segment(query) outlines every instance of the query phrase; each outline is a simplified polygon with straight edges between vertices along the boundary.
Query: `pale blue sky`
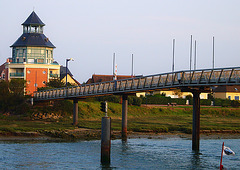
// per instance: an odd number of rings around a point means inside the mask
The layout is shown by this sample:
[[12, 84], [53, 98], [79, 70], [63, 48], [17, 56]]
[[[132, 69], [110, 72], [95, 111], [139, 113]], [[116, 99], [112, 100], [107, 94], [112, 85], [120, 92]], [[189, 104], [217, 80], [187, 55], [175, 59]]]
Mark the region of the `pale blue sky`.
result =
[[65, 65], [65, 59], [71, 57], [76, 60], [68, 64], [75, 78], [81, 82], [86, 81], [93, 74], [112, 74], [112, 57], [114, 52], [116, 53], [118, 69], [118, 74], [125, 75], [131, 74], [131, 54], [134, 54], [134, 73], [137, 75], [147, 75], [172, 71], [172, 40], [176, 38], [175, 63], [175, 70], [185, 70], [189, 69], [189, 57], [190, 35], [193, 34], [193, 40], [197, 40], [197, 68], [212, 68], [212, 37], [215, 36], [215, 67], [224, 67], [239, 66], [240, 60], [240, 0], [121, 0], [90, 0], [86, 1], [78, 0], [70, 0], [66, 1], [60, 0], [0, 0], [0, 63], [4, 62], [6, 58], [11, 57], [11, 49], [9, 46], [13, 44], [22, 33], [22, 24], [34, 9], [37, 14], [46, 25], [44, 31], [44, 33], [57, 48], [54, 51], [54, 59], [62, 65]]

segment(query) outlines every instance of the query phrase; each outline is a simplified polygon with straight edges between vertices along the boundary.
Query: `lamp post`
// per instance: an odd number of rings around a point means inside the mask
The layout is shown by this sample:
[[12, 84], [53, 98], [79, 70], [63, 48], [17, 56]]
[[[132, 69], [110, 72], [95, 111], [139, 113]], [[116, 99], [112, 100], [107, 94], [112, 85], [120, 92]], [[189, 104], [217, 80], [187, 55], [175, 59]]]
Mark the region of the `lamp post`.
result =
[[67, 86], [67, 75], [68, 65], [68, 61], [74, 61], [74, 59], [73, 58], [70, 58], [66, 59], [66, 88]]

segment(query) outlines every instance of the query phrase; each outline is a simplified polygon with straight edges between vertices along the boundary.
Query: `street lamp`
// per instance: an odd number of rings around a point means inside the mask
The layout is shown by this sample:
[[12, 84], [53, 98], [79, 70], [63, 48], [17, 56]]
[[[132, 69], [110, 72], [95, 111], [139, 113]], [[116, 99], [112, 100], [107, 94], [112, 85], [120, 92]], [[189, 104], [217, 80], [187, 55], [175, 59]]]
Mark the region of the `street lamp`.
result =
[[74, 61], [74, 59], [73, 58], [70, 58], [66, 59], [66, 88], [67, 86], [67, 73], [68, 67], [67, 69], [68, 65], [68, 61]]

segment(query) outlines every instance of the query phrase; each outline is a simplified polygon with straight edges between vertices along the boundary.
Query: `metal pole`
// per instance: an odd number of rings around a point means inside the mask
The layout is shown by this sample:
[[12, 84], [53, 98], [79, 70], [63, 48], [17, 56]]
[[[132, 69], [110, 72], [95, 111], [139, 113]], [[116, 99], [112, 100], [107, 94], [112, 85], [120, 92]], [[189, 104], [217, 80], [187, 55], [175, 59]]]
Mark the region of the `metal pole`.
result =
[[200, 135], [200, 92], [198, 91], [194, 91], [193, 93], [192, 91], [193, 97], [193, 115], [192, 132], [192, 150], [197, 151], [199, 151]]
[[213, 70], [214, 68], [214, 36], [213, 38]]
[[68, 63], [68, 59], [66, 59], [66, 88], [67, 86], [67, 71]]
[[113, 53], [113, 80], [115, 80], [115, 53]]
[[128, 103], [128, 97], [127, 95], [123, 95], [122, 98], [122, 139], [125, 140], [127, 139], [127, 119]]
[[77, 125], [78, 123], [78, 99], [74, 99], [73, 104], [73, 125]]
[[174, 64], [175, 50], [175, 39], [173, 39], [173, 59], [172, 68], [172, 72], [174, 72]]
[[192, 59], [192, 34], [191, 36], [190, 49], [190, 70], [191, 72]]
[[131, 76], [133, 79], [133, 53], [132, 56], [132, 69]]
[[111, 144], [111, 118], [109, 117], [102, 117], [102, 121], [101, 134], [101, 164], [104, 165], [108, 165], [110, 164], [110, 160]]
[[194, 70], [196, 70], [196, 54], [197, 46], [196, 48], [197, 43], [196, 45], [196, 39], [195, 41], [195, 45], [194, 48], [195, 46], [194, 51]]

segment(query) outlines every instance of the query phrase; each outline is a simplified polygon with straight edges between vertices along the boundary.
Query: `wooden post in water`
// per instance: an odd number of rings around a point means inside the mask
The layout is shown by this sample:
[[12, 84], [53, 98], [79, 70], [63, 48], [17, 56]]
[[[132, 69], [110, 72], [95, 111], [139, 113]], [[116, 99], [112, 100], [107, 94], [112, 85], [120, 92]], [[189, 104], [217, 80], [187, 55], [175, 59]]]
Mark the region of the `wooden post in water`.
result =
[[74, 99], [73, 102], [73, 125], [77, 125], [78, 123], [78, 99]]
[[194, 91], [192, 92], [193, 96], [193, 115], [192, 132], [192, 150], [197, 151], [199, 151], [200, 135], [200, 92], [198, 91]]
[[127, 138], [127, 119], [128, 103], [128, 97], [127, 95], [123, 95], [122, 98], [122, 140], [126, 140]]
[[109, 117], [102, 117], [102, 121], [101, 134], [101, 164], [104, 165], [109, 165], [110, 163], [110, 159], [111, 143], [111, 118]]

